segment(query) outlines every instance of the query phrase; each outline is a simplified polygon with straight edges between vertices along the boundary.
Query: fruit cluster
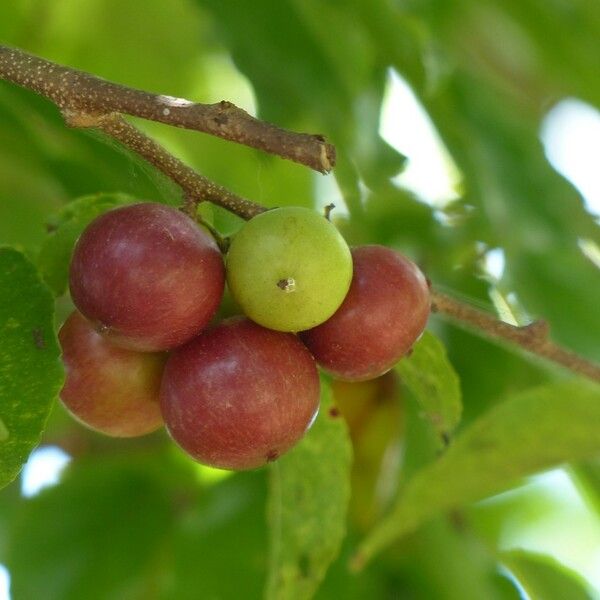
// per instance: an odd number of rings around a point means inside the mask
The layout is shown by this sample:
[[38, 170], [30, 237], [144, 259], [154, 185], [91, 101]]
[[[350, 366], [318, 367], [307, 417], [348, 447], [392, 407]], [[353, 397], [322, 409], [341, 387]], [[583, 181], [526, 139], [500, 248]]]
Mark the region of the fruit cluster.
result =
[[[89, 427], [106, 434], [125, 437], [147, 434], [165, 424], [172, 438], [198, 462], [229, 469], [255, 468], [275, 459], [301, 439], [317, 414], [319, 403], [319, 379], [316, 365], [340, 380], [355, 381], [377, 377], [392, 367], [409, 349], [424, 329], [430, 308], [429, 290], [424, 276], [413, 263], [393, 250], [380, 246], [363, 246], [350, 250], [335, 226], [316, 212], [298, 207], [274, 209], [249, 220], [233, 239], [225, 260], [211, 234], [178, 210], [154, 203], [140, 203], [113, 210], [92, 221], [76, 244], [70, 268], [70, 292], [76, 308], [59, 332], [67, 375], [60, 399], [75, 417]], [[244, 314], [211, 324], [222, 300], [226, 280], [231, 293]]]

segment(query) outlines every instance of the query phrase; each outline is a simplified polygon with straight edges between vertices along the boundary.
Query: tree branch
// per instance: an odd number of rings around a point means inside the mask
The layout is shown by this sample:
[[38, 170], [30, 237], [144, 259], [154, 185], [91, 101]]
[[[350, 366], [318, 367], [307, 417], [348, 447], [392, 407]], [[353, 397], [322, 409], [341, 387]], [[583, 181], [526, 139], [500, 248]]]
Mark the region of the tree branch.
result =
[[99, 129], [109, 135], [137, 153], [165, 174], [182, 188], [188, 201], [192, 200], [196, 204], [202, 201], [208, 201], [221, 206], [245, 219], [249, 219], [266, 210], [264, 207], [239, 196], [199, 174], [170, 153], [159, 144], [128, 123], [119, 115], [115, 113], [97, 116], [65, 110], [63, 112], [67, 124], [73, 127], [90, 127]]
[[261, 150], [307, 166], [322, 173], [328, 173], [335, 165], [335, 148], [320, 135], [291, 132], [257, 119], [229, 102], [223, 101], [213, 104], [201, 104], [178, 98], [145, 92], [107, 81], [87, 73], [59, 65], [16, 49], [0, 45], [0, 78], [30, 89], [54, 102], [60, 109], [94, 115], [101, 115], [116, 112], [206, 133]]
[[432, 289], [432, 311], [445, 315], [458, 322], [480, 331], [493, 338], [507, 341], [517, 345], [532, 353], [556, 363], [600, 383], [600, 366], [554, 343], [548, 338], [549, 330], [547, 323], [543, 321], [536, 321], [528, 325], [521, 327], [514, 326], [499, 320], [493, 316]]

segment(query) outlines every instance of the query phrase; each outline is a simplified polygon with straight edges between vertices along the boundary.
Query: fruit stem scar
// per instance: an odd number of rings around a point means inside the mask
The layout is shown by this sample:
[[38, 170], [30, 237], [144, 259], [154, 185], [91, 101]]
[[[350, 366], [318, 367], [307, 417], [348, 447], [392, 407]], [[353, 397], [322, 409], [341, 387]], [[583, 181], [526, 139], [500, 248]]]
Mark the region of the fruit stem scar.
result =
[[98, 321], [94, 323], [94, 324], [96, 332], [102, 335], [107, 335], [111, 332], [111, 327], [99, 321]]
[[277, 450], [271, 450], [267, 453], [266, 458], [267, 462], [272, 462], [276, 460], [279, 456], [279, 454]]
[[294, 292], [296, 289], [296, 283], [294, 278], [284, 278], [277, 281], [277, 286], [282, 290], [287, 293]]

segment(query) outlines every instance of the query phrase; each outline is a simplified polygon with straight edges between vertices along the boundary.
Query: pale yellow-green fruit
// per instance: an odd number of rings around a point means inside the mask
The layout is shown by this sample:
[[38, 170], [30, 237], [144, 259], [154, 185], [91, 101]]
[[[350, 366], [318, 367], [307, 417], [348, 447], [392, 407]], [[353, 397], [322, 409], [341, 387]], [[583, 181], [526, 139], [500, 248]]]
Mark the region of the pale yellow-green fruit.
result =
[[310, 209], [298, 207], [285, 207], [268, 211], [255, 217], [245, 224], [233, 239], [227, 257], [227, 281], [232, 294], [242, 309], [249, 318], [263, 326], [280, 331], [295, 332], [311, 328], [327, 320], [339, 307], [347, 294], [352, 278], [352, 260], [350, 251], [344, 239], [335, 227], [320, 214]]

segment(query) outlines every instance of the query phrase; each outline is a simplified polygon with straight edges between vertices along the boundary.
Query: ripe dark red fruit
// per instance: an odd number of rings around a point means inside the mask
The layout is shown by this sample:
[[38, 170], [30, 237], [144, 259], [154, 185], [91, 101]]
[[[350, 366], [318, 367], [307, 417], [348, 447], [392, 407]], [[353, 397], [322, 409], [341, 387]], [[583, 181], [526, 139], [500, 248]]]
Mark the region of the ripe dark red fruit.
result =
[[331, 318], [324, 323], [301, 334], [301, 338], [312, 353], [319, 365], [337, 378], [349, 381], [367, 380], [378, 376], [390, 369], [411, 347], [423, 331], [430, 311], [430, 296], [427, 281], [416, 265], [396, 251], [382, 246], [373, 245], [354, 248], [352, 252], [354, 272], [350, 289], [342, 305]]
[[314, 359], [295, 335], [266, 329], [243, 317], [234, 317], [206, 330], [189, 343], [173, 352], [166, 365], [161, 390], [161, 406], [166, 426], [174, 440], [195, 459], [205, 464], [226, 469], [252, 469], [274, 460], [289, 449], [303, 436], [315, 417], [319, 403], [319, 379]]
[[60, 396], [63, 403], [76, 419], [94, 430], [116, 437], [132, 437], [147, 434], [161, 427], [163, 422], [159, 404], [159, 391], [166, 354], [143, 353], [116, 347], [95, 331], [92, 325], [78, 312], [73, 312], [61, 328], [59, 336], [66, 373], [66, 380]]
[[82, 314], [95, 324], [98, 330], [120, 346], [142, 351], [166, 350], [180, 345], [193, 337], [206, 326], [216, 311], [222, 296], [225, 277], [223, 261], [214, 239], [185, 215], [174, 208], [152, 203], [140, 203], [112, 210], [93, 221], [83, 233], [75, 247], [70, 270], [70, 288], [73, 301]]

